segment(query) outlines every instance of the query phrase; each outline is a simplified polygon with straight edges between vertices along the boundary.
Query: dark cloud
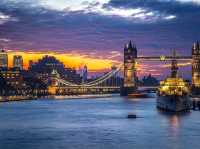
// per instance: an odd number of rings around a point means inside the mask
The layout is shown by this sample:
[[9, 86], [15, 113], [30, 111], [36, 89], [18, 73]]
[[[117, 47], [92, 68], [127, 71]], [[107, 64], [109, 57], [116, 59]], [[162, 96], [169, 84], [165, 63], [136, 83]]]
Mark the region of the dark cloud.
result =
[[[169, 53], [170, 49], [175, 48], [181, 51], [179, 52], [185, 54], [190, 54], [190, 50], [192, 43], [200, 38], [200, 32], [199, 28], [200, 22], [198, 18], [200, 14], [199, 6], [192, 3], [183, 3], [168, 1], [142, 0], [113, 0], [103, 6], [105, 9], [110, 7], [113, 8], [125, 8], [130, 9], [143, 8], [158, 15], [158, 20], [151, 22], [150, 20], [141, 22], [142, 21], [136, 22], [129, 18], [124, 18], [119, 16], [105, 15], [93, 12], [88, 13], [84, 13], [81, 11], [73, 12], [50, 9], [37, 5], [35, 0], [35, 4], [31, 1], [26, 2], [6, 1], [4, 0], [0, 2], [0, 12], [18, 20], [19, 21], [6, 21], [0, 25], [0, 39], [7, 39], [11, 42], [2, 42], [6, 47], [14, 49], [37, 49], [35, 50], [48, 49], [56, 50], [60, 49], [89, 51], [116, 50], [122, 51], [124, 44], [131, 39], [137, 44], [140, 54], [156, 54]], [[159, 14], [166, 15], [173, 15], [177, 17], [170, 20], [161, 20]], [[89, 9], [96, 7], [100, 3], [93, 3]]]

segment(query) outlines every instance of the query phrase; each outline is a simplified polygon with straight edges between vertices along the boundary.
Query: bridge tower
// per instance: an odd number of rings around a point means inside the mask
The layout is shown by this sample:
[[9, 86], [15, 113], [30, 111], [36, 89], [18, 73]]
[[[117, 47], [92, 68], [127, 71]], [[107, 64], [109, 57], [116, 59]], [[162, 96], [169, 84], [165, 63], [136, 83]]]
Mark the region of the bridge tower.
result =
[[124, 52], [124, 80], [123, 85], [121, 89], [121, 94], [122, 96], [126, 96], [131, 93], [132, 93], [137, 89], [136, 78], [136, 63], [137, 53], [137, 49], [135, 45], [133, 43], [133, 46], [130, 40], [129, 44], [125, 45]]
[[57, 78], [61, 77], [60, 76], [56, 70], [53, 70], [50, 77], [51, 79], [51, 84], [48, 88], [48, 93], [52, 95], [55, 95], [57, 90], [58, 83], [56, 79]]
[[200, 47], [199, 42], [197, 42], [193, 44], [192, 51], [192, 90], [193, 94], [199, 94], [200, 92]]

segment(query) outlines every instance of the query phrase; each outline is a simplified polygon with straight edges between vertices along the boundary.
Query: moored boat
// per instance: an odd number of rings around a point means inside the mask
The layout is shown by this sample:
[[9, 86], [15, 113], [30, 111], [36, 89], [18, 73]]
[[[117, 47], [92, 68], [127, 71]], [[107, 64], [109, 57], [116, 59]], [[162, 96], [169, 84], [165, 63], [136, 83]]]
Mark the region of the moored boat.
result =
[[157, 108], [162, 109], [167, 111], [178, 112], [185, 111], [189, 111], [191, 107], [191, 100], [189, 96], [190, 92], [189, 85], [185, 80], [177, 75], [178, 66], [175, 52], [174, 53], [174, 59], [172, 60], [171, 71], [171, 76], [166, 78], [165, 80], [160, 82], [160, 87], [158, 88], [157, 99]]

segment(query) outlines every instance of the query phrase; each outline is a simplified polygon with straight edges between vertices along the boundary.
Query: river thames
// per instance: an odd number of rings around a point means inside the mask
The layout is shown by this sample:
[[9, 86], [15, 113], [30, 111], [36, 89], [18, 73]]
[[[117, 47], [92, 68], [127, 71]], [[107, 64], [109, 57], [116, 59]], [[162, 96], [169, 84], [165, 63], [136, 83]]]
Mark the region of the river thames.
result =
[[[147, 149], [186, 149], [190, 148], [199, 149], [200, 131], [200, 111], [191, 111], [190, 113], [182, 115], [171, 115], [160, 112], [156, 108], [155, 98], [131, 100], [116, 96], [114, 97], [92, 99], [60, 100], [41, 100], [18, 102], [0, 103], [0, 149], [81, 149]], [[128, 113], [134, 113], [140, 117], [136, 119], [127, 119]]]

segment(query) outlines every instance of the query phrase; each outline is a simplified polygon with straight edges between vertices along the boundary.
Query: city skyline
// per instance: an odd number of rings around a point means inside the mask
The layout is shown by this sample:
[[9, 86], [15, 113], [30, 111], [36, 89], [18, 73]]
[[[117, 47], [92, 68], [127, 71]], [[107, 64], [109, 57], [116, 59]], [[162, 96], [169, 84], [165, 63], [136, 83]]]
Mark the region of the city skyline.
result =
[[24, 63], [24, 69], [28, 69], [29, 65], [29, 61], [32, 60], [33, 62], [37, 62], [40, 58], [41, 59], [47, 55], [56, 57], [58, 60], [64, 63], [65, 67], [68, 67], [77, 69], [77, 70], [85, 65], [89, 66], [91, 72], [95, 71], [93, 72], [103, 71], [111, 68], [113, 64], [119, 64], [120, 62], [115, 60], [109, 59], [104, 59], [100, 57], [98, 59], [91, 56], [85, 55], [81, 55], [77, 53], [63, 53], [50, 51], [46, 52], [32, 52], [14, 51], [8, 51], [8, 65], [10, 68], [13, 67], [13, 59], [14, 55], [19, 55], [23, 57]]
[[[81, 71], [84, 66], [87, 65], [89, 74], [90, 76], [95, 75], [101, 75], [101, 74], [110, 70], [112, 66], [121, 66], [119, 65], [123, 63], [123, 54], [120, 53], [115, 51], [108, 52], [111, 56], [104, 57], [100, 56], [96, 57], [97, 53], [93, 53], [90, 55], [81, 55], [80, 53], [70, 52], [72, 53], [55, 52], [51, 51], [41, 52], [33, 52], [13, 51], [9, 50], [4, 52], [8, 54], [8, 67], [12, 69], [13, 65], [14, 56], [22, 56], [23, 62], [23, 67], [26, 71], [29, 67], [29, 63], [30, 61], [37, 62], [41, 59], [48, 55], [48, 56], [52, 56], [54, 57], [64, 64], [66, 68], [72, 68]], [[155, 61], [143, 61], [139, 60], [138, 62], [137, 60], [137, 76], [141, 78], [150, 74], [161, 79], [165, 76], [169, 74], [170, 63], [167, 61], [159, 61], [161, 62]], [[191, 62], [187, 61], [185, 62], [179, 62], [179, 66], [182, 72], [189, 67], [191, 67]], [[189, 79], [191, 74], [187, 73], [185, 77]], [[115, 57], [120, 57], [120, 60], [116, 60]], [[184, 72], [179, 74], [184, 75]], [[170, 56], [171, 54], [167, 55]], [[154, 63], [157, 62], [156, 64]]]

